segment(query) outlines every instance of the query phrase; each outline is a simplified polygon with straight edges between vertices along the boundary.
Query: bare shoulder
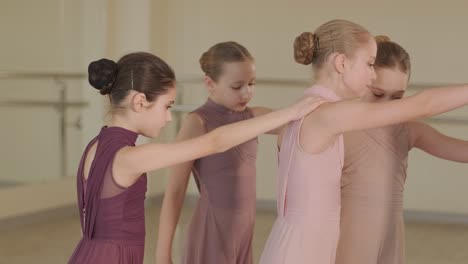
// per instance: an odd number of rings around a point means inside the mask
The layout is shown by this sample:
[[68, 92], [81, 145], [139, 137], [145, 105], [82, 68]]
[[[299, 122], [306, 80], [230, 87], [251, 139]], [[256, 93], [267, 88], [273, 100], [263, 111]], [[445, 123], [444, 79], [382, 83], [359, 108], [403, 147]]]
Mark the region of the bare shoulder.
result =
[[328, 107], [333, 103], [324, 103], [316, 110], [307, 115], [302, 122], [301, 129], [300, 127], [299, 143], [302, 149], [306, 152], [310, 154], [316, 154], [321, 152], [325, 149], [336, 139], [336, 135], [333, 134], [331, 129], [327, 125], [328, 113]]

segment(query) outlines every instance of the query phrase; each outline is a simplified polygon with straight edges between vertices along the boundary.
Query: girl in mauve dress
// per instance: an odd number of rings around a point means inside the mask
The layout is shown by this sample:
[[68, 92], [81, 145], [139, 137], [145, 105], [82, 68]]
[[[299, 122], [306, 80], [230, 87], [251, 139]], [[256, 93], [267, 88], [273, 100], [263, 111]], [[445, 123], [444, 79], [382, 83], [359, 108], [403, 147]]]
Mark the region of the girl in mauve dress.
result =
[[[159, 264], [172, 264], [172, 242], [184, 200], [190, 175], [193, 171], [200, 195], [189, 228], [183, 255], [183, 264], [249, 264], [253, 263], [252, 248], [256, 207], [256, 171], [257, 139], [253, 139], [222, 153], [216, 154], [183, 163], [171, 168], [169, 182], [165, 195], [161, 212], [156, 256]], [[270, 112], [268, 108], [246, 106], [252, 98], [256, 79], [254, 59], [245, 47], [235, 42], [230, 41], [216, 44], [203, 54], [199, 61], [201, 68], [205, 75], [204, 80], [209, 96], [205, 104], [186, 116], [178, 136], [178, 140], [184, 140], [205, 134], [220, 126], [252, 118]], [[267, 132], [271, 134], [278, 134], [281, 128]]]

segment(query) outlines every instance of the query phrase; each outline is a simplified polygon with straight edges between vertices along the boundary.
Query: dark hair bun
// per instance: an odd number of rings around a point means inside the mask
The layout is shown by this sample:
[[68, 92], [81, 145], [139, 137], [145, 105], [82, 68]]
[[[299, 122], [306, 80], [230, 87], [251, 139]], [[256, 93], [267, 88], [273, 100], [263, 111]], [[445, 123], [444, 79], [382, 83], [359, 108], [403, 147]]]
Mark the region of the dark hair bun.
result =
[[114, 61], [104, 58], [99, 60], [91, 62], [88, 67], [88, 79], [90, 84], [95, 88], [99, 90], [101, 94], [106, 95], [104, 94], [109, 94], [112, 88], [112, 85], [116, 78], [117, 72], [117, 65]]

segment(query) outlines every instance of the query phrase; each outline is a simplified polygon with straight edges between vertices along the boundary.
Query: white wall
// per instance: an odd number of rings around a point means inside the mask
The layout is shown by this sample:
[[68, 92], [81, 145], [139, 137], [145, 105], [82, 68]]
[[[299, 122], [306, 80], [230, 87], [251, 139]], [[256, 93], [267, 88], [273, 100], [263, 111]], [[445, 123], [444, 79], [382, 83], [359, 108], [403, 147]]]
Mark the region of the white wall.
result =
[[[413, 65], [412, 82], [421, 83], [443, 83], [468, 82], [466, 68], [463, 64], [468, 58], [468, 54], [464, 51], [468, 44], [468, 35], [465, 34], [468, 17], [464, 14], [468, 8], [468, 2], [462, 1], [441, 2], [435, 1], [404, 1], [400, 0], [388, 2], [364, 1], [276, 1], [262, 0], [256, 1], [179, 0], [170, 2], [168, 8], [169, 20], [168, 39], [169, 55], [168, 59], [174, 66], [177, 73], [192, 76], [201, 76], [201, 71], [197, 63], [199, 56], [212, 45], [220, 41], [235, 40], [246, 46], [256, 58], [257, 78], [301, 79], [306, 80], [310, 78], [310, 69], [295, 63], [292, 54], [292, 44], [295, 37], [303, 31], [312, 31], [322, 23], [334, 18], [348, 19], [362, 24], [375, 34], [385, 34], [403, 45], [410, 53]], [[435, 160], [413, 150], [411, 157], [406, 196], [406, 209], [435, 212], [468, 214], [468, 206], [462, 202], [466, 199], [463, 189], [468, 183], [468, 179], [462, 175], [468, 166]], [[257, 188], [259, 199], [273, 201], [275, 197], [275, 185], [276, 169], [271, 165], [276, 163], [274, 140], [270, 137], [262, 137], [259, 155]], [[282, 106], [296, 98], [304, 87], [282, 87], [264, 86], [258, 84], [252, 105]], [[200, 103], [205, 100], [206, 94], [200, 85], [185, 87], [184, 103]], [[466, 128], [452, 125], [440, 127], [446, 133], [468, 139], [463, 132]], [[454, 113], [465, 117], [468, 112], [465, 109]], [[197, 193], [192, 184], [191, 193]]]
[[[0, 3], [0, 31], [2, 35], [2, 42], [0, 52], [0, 70], [28, 72], [71, 72], [82, 71], [82, 60], [83, 50], [81, 45], [82, 33], [82, 5], [80, 1], [63, 0], [28, 1], [23, 0], [5, 0]], [[53, 107], [1, 107], [0, 119], [5, 126], [1, 133], [1, 141], [0, 159], [2, 171], [0, 175], [0, 180], [16, 182], [40, 182], [62, 177], [58, 160], [60, 160], [59, 129], [59, 113]], [[0, 84], [1, 93], [0, 100], [31, 100], [54, 101], [59, 100], [60, 86], [52, 79], [1, 79]], [[81, 132], [70, 126], [69, 131], [68, 146], [71, 154], [68, 159], [69, 164], [77, 159], [74, 155], [80, 147]], [[81, 80], [65, 80], [69, 91], [68, 100], [81, 101]], [[71, 122], [77, 120], [79, 116], [76, 110], [70, 109], [69, 118]], [[67, 171], [67, 175], [73, 174], [76, 167], [71, 165]]]
[[[426, 83], [468, 82], [464, 64], [468, 57], [464, 49], [468, 43], [468, 36], [464, 33], [468, 20], [465, 14], [468, 4], [464, 1], [437, 2], [433, 1], [407, 1], [378, 2], [367, 0], [345, 2], [241, 0], [235, 1], [201, 0], [143, 0], [133, 1], [101, 0], [97, 1], [47, 0], [42, 1], [4, 0], [0, 2], [0, 31], [3, 37], [0, 52], [0, 69], [42, 71], [72, 71], [85, 72], [89, 61], [105, 56], [117, 59], [125, 52], [142, 49], [156, 53], [174, 67], [179, 78], [186, 76], [201, 76], [197, 59], [208, 47], [220, 41], [235, 40], [246, 46], [256, 58], [258, 78], [296, 79], [301, 80], [310, 79], [310, 69], [294, 63], [292, 55], [293, 38], [303, 31], [312, 31], [320, 24], [332, 18], [350, 19], [367, 27], [376, 34], [386, 34], [403, 45], [411, 54], [413, 61], [413, 82]], [[36, 181], [59, 178], [56, 153], [58, 146], [57, 114], [50, 109], [32, 111], [2, 108], [0, 112], [1, 121], [9, 127], [0, 131], [1, 138], [6, 138], [0, 150], [2, 177], [13, 176], [17, 181], [26, 176]], [[468, 214], [463, 189], [468, 183], [463, 174], [467, 167], [433, 159], [415, 151], [411, 155], [406, 204], [407, 209]], [[84, 99], [91, 105], [82, 112], [83, 128], [79, 133], [71, 131], [70, 144], [74, 150], [69, 162], [75, 167], [83, 146], [96, 132], [102, 124], [106, 110], [105, 98], [101, 97], [83, 81], [77, 84], [71, 99]], [[275, 200], [276, 158], [274, 137], [261, 137], [258, 167], [258, 199], [271, 201]], [[1, 83], [2, 99], [12, 95], [27, 100], [29, 95], [41, 99], [57, 99], [57, 89], [48, 82], [28, 81]], [[297, 98], [305, 87], [263, 85], [259, 83], [252, 105], [283, 106]], [[28, 189], [0, 193], [2, 200], [13, 199], [15, 194], [30, 193], [32, 197], [44, 195], [52, 199], [74, 202], [74, 190], [73, 177], [50, 185], [68, 186], [69, 190], [65, 196], [42, 191], [43, 185], [35, 192]], [[186, 86], [178, 103], [201, 104], [205, 100], [206, 94], [201, 84]], [[465, 126], [437, 125], [444, 132], [465, 138]], [[165, 180], [157, 176], [151, 179], [151, 194], [162, 193]], [[174, 123], [160, 140], [173, 138], [176, 128]], [[12, 168], [20, 169], [18, 174], [9, 173], [5, 168]], [[32, 94], [28, 87], [35, 87], [41, 92]], [[454, 114], [464, 116], [468, 111], [462, 110]], [[49, 175], [44, 179], [36, 179], [37, 175]], [[17, 155], [7, 151], [13, 148], [17, 149]], [[190, 193], [197, 193], [192, 185]], [[79, 114], [72, 111], [71, 116], [75, 117]], [[32, 153], [25, 159], [27, 150]], [[34, 210], [45, 208], [38, 205]]]

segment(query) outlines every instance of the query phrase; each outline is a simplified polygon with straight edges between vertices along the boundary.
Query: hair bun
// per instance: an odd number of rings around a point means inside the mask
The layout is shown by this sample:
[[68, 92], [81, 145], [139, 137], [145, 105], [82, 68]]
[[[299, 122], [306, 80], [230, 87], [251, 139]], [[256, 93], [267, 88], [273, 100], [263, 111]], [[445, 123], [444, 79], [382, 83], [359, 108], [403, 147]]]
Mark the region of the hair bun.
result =
[[307, 65], [311, 64], [316, 45], [315, 41], [316, 41], [315, 35], [313, 33], [309, 32], [305, 32], [295, 38], [294, 45], [294, 57], [296, 61], [297, 62], [302, 64]]
[[379, 36], [375, 36], [375, 39], [377, 43], [387, 42], [391, 42], [391, 40], [388, 36], [382, 35], [377, 35]]
[[105, 95], [110, 93], [112, 85], [116, 78], [117, 72], [117, 65], [114, 61], [104, 58], [99, 60], [91, 62], [88, 67], [88, 79], [90, 84], [95, 88], [99, 90], [101, 94]]

